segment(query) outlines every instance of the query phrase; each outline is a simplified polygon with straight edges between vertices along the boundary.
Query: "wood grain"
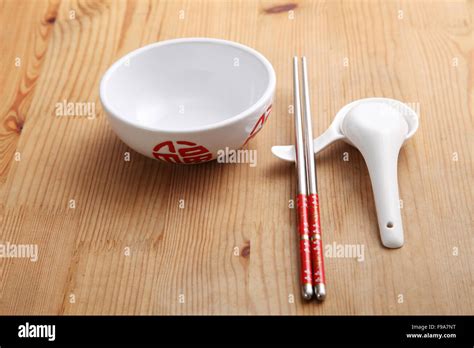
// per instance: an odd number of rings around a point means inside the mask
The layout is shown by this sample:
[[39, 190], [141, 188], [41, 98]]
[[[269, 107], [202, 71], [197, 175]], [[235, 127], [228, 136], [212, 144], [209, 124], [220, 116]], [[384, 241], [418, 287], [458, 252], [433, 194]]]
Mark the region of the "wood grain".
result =
[[[38, 262], [17, 258], [0, 258], [0, 314], [460, 314], [473, 314], [473, 116], [473, 1], [178, 1], [66, 1], [0, 0], [0, 243], [38, 244]], [[277, 74], [276, 102], [269, 123], [247, 147], [258, 150], [258, 166], [211, 163], [189, 167], [164, 165], [131, 151], [110, 130], [98, 100], [98, 82], [109, 65], [122, 55], [140, 46], [161, 40], [192, 36], [205, 36], [235, 40], [260, 50], [273, 64]], [[271, 145], [292, 143], [292, 121], [287, 108], [292, 103], [290, 58], [297, 53], [309, 57], [315, 134], [323, 132], [341, 106], [357, 98], [377, 96], [396, 98], [420, 108], [420, 129], [399, 154], [399, 177], [406, 245], [399, 250], [387, 250], [380, 243], [368, 171], [359, 152], [344, 143], [335, 144], [317, 157], [324, 243], [364, 245], [364, 262], [349, 258], [326, 258], [329, 297], [324, 304], [302, 303], [299, 294], [294, 210], [287, 208], [295, 192], [294, 168], [271, 157]], [[55, 104], [63, 101], [96, 103], [96, 118], [56, 117]], [[129, 150], [132, 154], [129, 163], [122, 158]]]

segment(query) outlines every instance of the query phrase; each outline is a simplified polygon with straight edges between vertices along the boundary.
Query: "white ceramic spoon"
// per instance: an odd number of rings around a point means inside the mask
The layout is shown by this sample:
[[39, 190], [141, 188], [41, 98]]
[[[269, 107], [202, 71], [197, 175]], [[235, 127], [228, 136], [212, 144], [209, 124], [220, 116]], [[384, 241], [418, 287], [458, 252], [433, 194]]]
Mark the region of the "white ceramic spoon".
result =
[[[402, 102], [386, 98], [367, 98], [352, 102], [343, 107], [337, 114], [332, 124], [324, 133], [314, 140], [314, 153], [316, 154], [337, 140], [341, 139], [354, 146], [361, 152], [368, 167], [373, 189], [381, 238], [383, 245], [389, 248], [400, 248], [404, 242], [403, 230], [400, 209], [397, 174], [397, 164], [399, 151], [404, 142], [414, 134], [418, 127], [418, 116], [415, 111]], [[272, 151], [275, 156], [287, 161], [295, 161], [295, 155], [294, 146], [273, 146]]]

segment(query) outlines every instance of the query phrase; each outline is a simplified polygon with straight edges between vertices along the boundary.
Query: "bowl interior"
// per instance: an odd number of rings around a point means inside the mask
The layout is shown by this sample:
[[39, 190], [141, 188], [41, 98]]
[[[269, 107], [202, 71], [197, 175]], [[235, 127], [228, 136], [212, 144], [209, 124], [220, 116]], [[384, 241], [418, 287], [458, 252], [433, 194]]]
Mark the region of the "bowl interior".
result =
[[270, 74], [262, 59], [251, 51], [224, 42], [192, 41], [178, 41], [167, 44], [150, 46], [132, 53], [113, 67], [104, 82], [103, 97], [110, 108], [120, 117], [135, 124], [159, 130], [180, 130], [197, 128], [213, 124], [238, 115], [256, 103], [264, 94], [270, 82]]

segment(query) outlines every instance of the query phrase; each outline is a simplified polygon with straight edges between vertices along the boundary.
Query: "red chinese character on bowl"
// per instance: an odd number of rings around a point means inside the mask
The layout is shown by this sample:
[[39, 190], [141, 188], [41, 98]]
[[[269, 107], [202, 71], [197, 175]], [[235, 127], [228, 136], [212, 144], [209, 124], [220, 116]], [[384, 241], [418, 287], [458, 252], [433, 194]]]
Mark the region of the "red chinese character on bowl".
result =
[[269, 105], [269, 106], [266, 110], [260, 117], [250, 133], [244, 144], [241, 146], [244, 146], [260, 131], [267, 120], [271, 111], [272, 107], [272, 105]]
[[153, 156], [159, 160], [171, 163], [181, 163], [188, 164], [199, 163], [209, 161], [212, 159], [212, 155], [206, 147], [197, 144], [193, 142], [185, 141], [166, 141], [158, 144], [153, 148]]

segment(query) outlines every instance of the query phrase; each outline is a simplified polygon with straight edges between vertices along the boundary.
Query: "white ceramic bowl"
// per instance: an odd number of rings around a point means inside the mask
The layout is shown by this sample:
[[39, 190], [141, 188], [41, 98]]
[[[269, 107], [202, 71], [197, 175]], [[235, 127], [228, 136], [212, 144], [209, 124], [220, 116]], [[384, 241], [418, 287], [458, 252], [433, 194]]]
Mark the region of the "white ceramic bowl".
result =
[[121, 58], [110, 67], [103, 77], [100, 86], [100, 99], [113, 130], [127, 145], [143, 155], [172, 163], [198, 163], [215, 159], [219, 150], [240, 148], [261, 129], [270, 112], [276, 84], [275, 72], [270, 62], [262, 55], [249, 47], [230, 41], [205, 38], [186, 38], [159, 42], [138, 49]]

